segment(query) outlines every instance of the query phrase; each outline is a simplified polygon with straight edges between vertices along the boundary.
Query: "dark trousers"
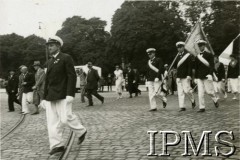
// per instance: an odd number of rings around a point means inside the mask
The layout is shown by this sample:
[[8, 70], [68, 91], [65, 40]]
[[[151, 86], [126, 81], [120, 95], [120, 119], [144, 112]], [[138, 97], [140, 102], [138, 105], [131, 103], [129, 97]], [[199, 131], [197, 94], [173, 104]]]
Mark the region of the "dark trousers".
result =
[[89, 101], [89, 105], [93, 105], [92, 96], [93, 95], [101, 101], [103, 101], [104, 97], [103, 97], [100, 95], [98, 93], [96, 89], [88, 89], [86, 90], [87, 92], [87, 97]]
[[21, 104], [18, 100], [16, 96], [16, 93], [9, 93], [8, 96], [8, 101], [9, 111], [14, 111], [15, 110], [14, 107], [14, 102], [20, 105], [21, 105]]
[[128, 83], [128, 91], [131, 97], [132, 93], [134, 93], [134, 84], [132, 83]]
[[112, 91], [112, 84], [108, 84], [108, 91]]
[[134, 87], [133, 92], [133, 94], [134, 92], [137, 97], [140, 92], [141, 94], [141, 92], [138, 88], [139, 84], [138, 83], [134, 83], [133, 85]]

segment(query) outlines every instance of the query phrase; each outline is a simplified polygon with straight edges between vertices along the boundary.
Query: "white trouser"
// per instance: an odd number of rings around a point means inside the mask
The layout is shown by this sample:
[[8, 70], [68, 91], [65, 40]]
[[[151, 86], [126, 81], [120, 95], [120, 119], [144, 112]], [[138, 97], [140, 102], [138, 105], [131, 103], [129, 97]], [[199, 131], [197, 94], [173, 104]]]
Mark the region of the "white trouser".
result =
[[46, 109], [47, 122], [49, 138], [50, 145], [50, 149], [52, 149], [56, 147], [64, 146], [63, 137], [63, 131], [64, 125], [66, 125], [72, 129], [79, 138], [85, 131], [86, 130], [84, 126], [82, 126], [80, 122], [77, 118], [77, 116], [72, 113], [72, 101], [71, 103], [67, 103], [66, 99], [61, 99], [63, 100], [50, 101], [46, 101], [44, 105], [45, 105]]
[[237, 93], [238, 91], [239, 82], [238, 78], [229, 78], [229, 83], [232, 93]]
[[204, 94], [206, 90], [206, 92], [210, 97], [211, 95], [212, 100], [215, 102], [217, 101], [217, 97], [215, 95], [214, 90], [213, 81], [207, 80], [208, 79], [201, 80], [203, 79], [199, 79], [197, 80], [198, 90], [199, 104], [199, 108], [202, 109], [206, 108], [205, 107], [205, 105]]
[[194, 96], [192, 92], [192, 89], [190, 85], [190, 80], [189, 80], [186, 78], [181, 78], [183, 79], [177, 78], [177, 85], [178, 93], [179, 107], [181, 108], [185, 108], [184, 104], [185, 94], [188, 96], [192, 103], [194, 100]]
[[149, 81], [147, 83], [149, 94], [150, 108], [152, 109], [156, 109], [156, 98], [155, 100], [156, 93], [158, 90], [158, 95], [162, 96], [160, 97], [162, 101], [166, 102], [167, 100], [164, 93], [160, 91], [162, 90], [158, 88], [160, 87], [162, 82], [160, 81], [157, 82]]
[[219, 82], [213, 81], [214, 89], [215, 92], [218, 93], [225, 93], [225, 86], [224, 82], [220, 81]]
[[123, 94], [122, 93], [122, 79], [120, 78], [121, 79], [117, 79], [115, 83], [116, 88], [116, 92], [119, 93]]
[[33, 103], [33, 92], [29, 92], [27, 93], [23, 93], [22, 98], [22, 112], [27, 113], [31, 112], [29, 110], [29, 109], [28, 105], [31, 103]]

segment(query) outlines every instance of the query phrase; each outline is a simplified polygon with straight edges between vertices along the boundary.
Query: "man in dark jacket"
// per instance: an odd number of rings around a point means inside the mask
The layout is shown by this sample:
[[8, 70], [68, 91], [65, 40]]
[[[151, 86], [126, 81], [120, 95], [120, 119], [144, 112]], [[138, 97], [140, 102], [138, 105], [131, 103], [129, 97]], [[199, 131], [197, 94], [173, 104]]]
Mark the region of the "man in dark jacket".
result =
[[93, 106], [92, 95], [93, 95], [97, 98], [103, 103], [104, 103], [104, 97], [100, 96], [97, 91], [98, 87], [98, 82], [100, 79], [99, 75], [98, 74], [97, 70], [93, 69], [92, 66], [92, 62], [88, 62], [88, 66], [89, 70], [88, 71], [86, 80], [87, 82], [86, 87], [87, 97], [89, 101], [89, 105], [87, 106]]
[[231, 89], [231, 90], [233, 94], [234, 95], [232, 99], [235, 100], [237, 100], [238, 86], [239, 88], [240, 75], [239, 62], [237, 58], [237, 55], [233, 54], [230, 56], [231, 60], [228, 67], [227, 77], [229, 81]]
[[200, 108], [198, 112], [205, 112], [205, 104], [204, 95], [205, 91], [212, 99], [216, 108], [219, 106], [218, 101], [218, 99], [215, 94], [213, 84], [213, 76], [214, 62], [214, 58], [212, 54], [207, 51], [206, 50], [206, 44], [207, 42], [203, 40], [199, 40], [197, 43], [201, 53], [197, 55], [196, 59], [195, 60], [195, 83], [197, 83], [198, 87], [199, 104], [199, 108]]
[[30, 112], [29, 107], [28, 105], [32, 103], [33, 101], [33, 91], [32, 87], [34, 86], [35, 82], [35, 78], [33, 74], [29, 72], [28, 73], [28, 69], [25, 65], [23, 68], [22, 66], [23, 76], [23, 82], [21, 83], [23, 92], [22, 99], [22, 114], [28, 114]]
[[14, 102], [20, 105], [22, 104], [18, 101], [16, 94], [18, 93], [18, 78], [19, 77], [15, 76], [15, 72], [14, 70], [10, 70], [9, 72], [8, 83], [6, 87], [6, 89], [8, 96], [8, 100], [9, 112], [13, 112], [15, 110], [14, 107]]
[[177, 79], [178, 97], [180, 110], [178, 111], [185, 111], [186, 109], [184, 105], [185, 94], [187, 95], [190, 100], [192, 104], [192, 108], [194, 108], [196, 106], [193, 93], [192, 94], [192, 89], [190, 83], [190, 82], [192, 75], [192, 66], [191, 55], [184, 50], [185, 44], [186, 43], [179, 41], [181, 42], [177, 42], [176, 45], [178, 51], [178, 55], [176, 60], [177, 68]]
[[[147, 73], [147, 84], [149, 92], [150, 110], [148, 111], [157, 111], [156, 101], [155, 97], [158, 93], [161, 97], [162, 102], [163, 100], [163, 107], [165, 108], [167, 104], [166, 92], [165, 94], [163, 91], [163, 84], [162, 86], [163, 74], [164, 69], [163, 67], [163, 63], [161, 59], [156, 57], [155, 56], [156, 49], [152, 48], [150, 48], [146, 50], [146, 51], [149, 57]], [[166, 88], [165, 89], [166, 91]]]
[[129, 98], [132, 98], [132, 93], [136, 92], [134, 90], [134, 84], [136, 83], [135, 78], [135, 74], [131, 67], [131, 65], [129, 65], [127, 69], [128, 69], [127, 74], [128, 80], [127, 78], [128, 82], [127, 81], [128, 85]]
[[57, 36], [52, 36], [54, 37], [49, 38], [46, 44], [49, 52], [52, 58], [47, 62], [47, 69], [46, 74], [43, 100], [40, 105], [44, 108], [46, 108], [47, 121], [48, 131], [50, 146], [50, 155], [54, 154], [58, 152], [64, 152], [64, 140], [62, 136], [63, 134], [63, 126], [65, 125], [71, 128], [79, 138], [78, 139], [78, 144], [82, 143], [84, 139], [87, 132], [86, 127], [82, 126], [76, 115], [72, 114], [72, 106], [75, 94], [76, 80], [76, 73], [74, 67], [72, 58], [67, 54], [62, 53], [60, 50], [63, 44], [63, 42], [61, 38]]

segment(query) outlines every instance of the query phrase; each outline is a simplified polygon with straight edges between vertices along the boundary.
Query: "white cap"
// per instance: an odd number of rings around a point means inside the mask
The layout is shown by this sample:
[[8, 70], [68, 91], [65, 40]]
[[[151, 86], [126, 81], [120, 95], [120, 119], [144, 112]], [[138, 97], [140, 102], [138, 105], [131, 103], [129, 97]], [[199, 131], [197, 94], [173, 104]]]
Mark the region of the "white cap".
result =
[[180, 41], [176, 43], [176, 47], [178, 47], [180, 45], [185, 46], [185, 42]]
[[49, 38], [46, 44], [55, 43], [59, 43], [62, 47], [63, 45], [63, 41], [60, 37], [56, 36], [53, 36], [49, 37]]
[[207, 44], [207, 42], [203, 40], [199, 40], [198, 39], [197, 44]]
[[151, 52], [155, 52], [157, 50], [154, 48], [150, 48], [146, 50], [147, 53]]

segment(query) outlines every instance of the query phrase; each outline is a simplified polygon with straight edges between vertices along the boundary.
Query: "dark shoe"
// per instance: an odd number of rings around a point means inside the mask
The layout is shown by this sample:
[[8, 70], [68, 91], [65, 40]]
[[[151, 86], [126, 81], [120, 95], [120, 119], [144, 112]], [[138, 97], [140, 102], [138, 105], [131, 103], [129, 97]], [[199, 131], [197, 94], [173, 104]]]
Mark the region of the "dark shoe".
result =
[[192, 101], [192, 108], [195, 108], [196, 106], [195, 99], [193, 103]]
[[104, 102], [104, 96], [102, 100], [101, 101], [103, 105]]
[[57, 147], [53, 149], [48, 153], [51, 155], [52, 155], [59, 152], [64, 152], [64, 148], [65, 150], [64, 146], [60, 146], [62, 147]]
[[215, 107], [218, 108], [219, 107], [219, 103], [218, 102], [214, 102]]
[[40, 112], [35, 112], [30, 115], [33, 115], [40, 114], [38, 113]]
[[85, 107], [88, 107], [93, 106], [93, 104], [90, 104]]
[[150, 109], [149, 112], [157, 111], [156, 107], [155, 109]]
[[167, 104], [167, 103], [163, 101], [163, 108], [166, 108]]
[[79, 137], [77, 145], [78, 144], [79, 145], [84, 141], [87, 131], [87, 130], [81, 135], [83, 136]]
[[141, 91], [139, 91], [138, 94], [141, 95]]
[[132, 95], [130, 95], [129, 98], [132, 98]]
[[14, 110], [10, 110], [7, 112], [14, 112]]
[[180, 108], [179, 112], [186, 111], [186, 108]]
[[205, 109], [199, 109], [197, 112], [201, 113], [199, 112], [205, 112]]

